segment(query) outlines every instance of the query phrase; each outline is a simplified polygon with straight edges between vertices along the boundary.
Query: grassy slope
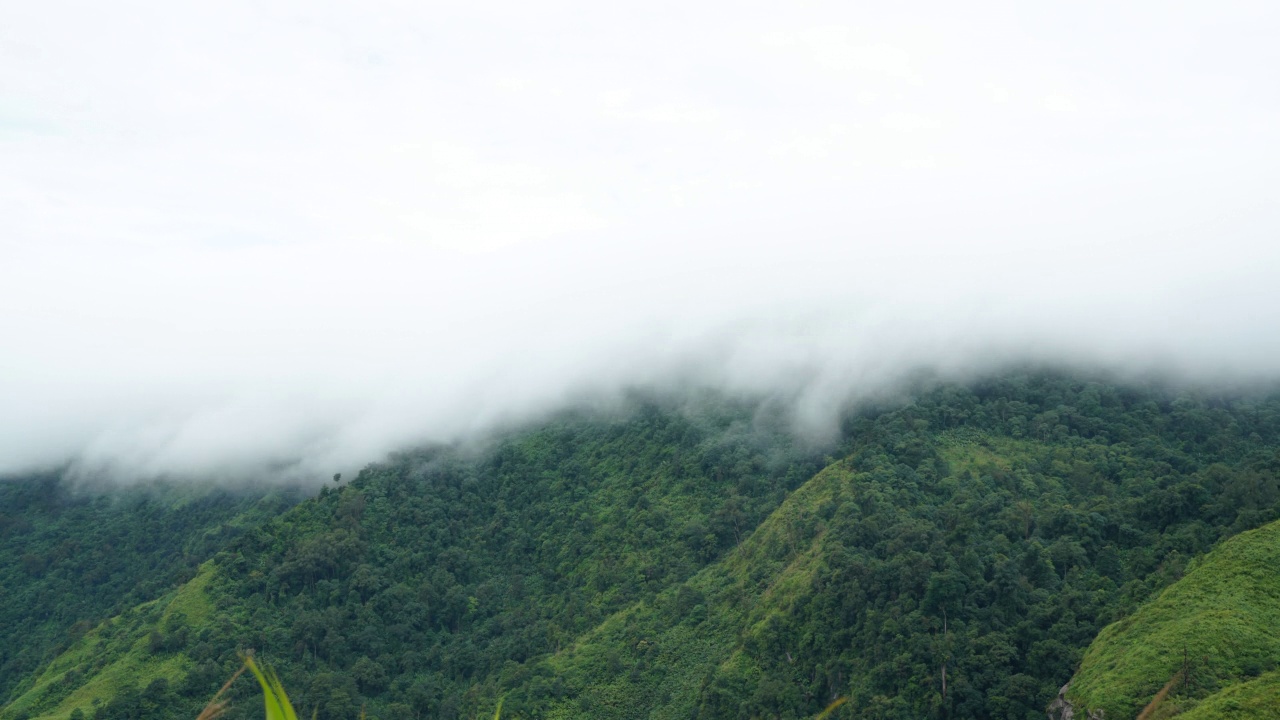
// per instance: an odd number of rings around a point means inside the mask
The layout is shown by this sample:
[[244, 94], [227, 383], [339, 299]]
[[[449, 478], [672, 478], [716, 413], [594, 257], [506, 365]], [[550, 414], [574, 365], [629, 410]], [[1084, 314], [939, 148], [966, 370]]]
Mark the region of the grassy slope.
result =
[[91, 715], [95, 700], [104, 702], [119, 693], [125, 686], [144, 686], [160, 677], [170, 683], [180, 682], [190, 668], [191, 662], [181, 653], [153, 654], [148, 646], [151, 632], [180, 622], [197, 627], [208, 621], [213, 611], [205, 591], [214, 571], [208, 562], [191, 581], [160, 599], [143, 604], [93, 629], [43, 669], [33, 685], [0, 711], [0, 720], [29, 713], [33, 720], [66, 720], [76, 707]]
[[[1219, 692], [1186, 717], [1223, 717], [1226, 705], [1258, 706], [1259, 714], [1226, 713], [1233, 717], [1275, 717], [1275, 689], [1279, 679], [1274, 672], [1243, 685], [1235, 683], [1273, 665], [1280, 656], [1280, 551], [1280, 521], [1229, 539], [1203, 559], [1182, 579], [1132, 615], [1104, 629], [1087, 652], [1068, 694], [1076, 707], [1105, 710], [1107, 717], [1133, 717], [1171, 677], [1182, 671], [1184, 651], [1192, 663], [1192, 688], [1178, 690], [1168, 702], [1188, 708], [1210, 693]], [[1269, 701], [1260, 702], [1265, 693], [1271, 693]]]
[[1204, 700], [1192, 709], [1178, 716], [1182, 720], [1215, 720], [1219, 718], [1234, 718], [1240, 720], [1280, 720], [1280, 671], [1272, 671], [1252, 680], [1232, 685]]

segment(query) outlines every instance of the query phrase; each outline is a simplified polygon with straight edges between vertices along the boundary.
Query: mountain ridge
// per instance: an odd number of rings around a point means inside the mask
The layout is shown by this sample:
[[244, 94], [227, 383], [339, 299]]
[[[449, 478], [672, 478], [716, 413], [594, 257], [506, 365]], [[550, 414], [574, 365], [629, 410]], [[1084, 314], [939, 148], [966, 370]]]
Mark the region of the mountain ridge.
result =
[[[1226, 537], [1276, 518], [1278, 396], [1216, 396], [1113, 384], [1043, 372], [926, 388], [901, 406], [849, 416], [839, 457], [815, 457], [749, 405], [722, 405], [698, 418], [658, 402], [609, 419], [568, 418], [514, 433], [478, 453], [439, 449], [393, 458], [247, 532], [212, 559], [206, 588], [213, 613], [203, 622], [160, 631], [152, 655], [190, 659], [188, 674], [161, 687], [124, 689], [81, 710], [89, 717], [182, 718], [147, 704], [187, 708], [211, 695], [247, 646], [274, 662], [299, 707], [316, 708], [321, 718], [352, 717], [363, 703], [372, 718], [480, 716], [504, 697], [504, 716], [536, 718], [811, 718], [835, 695], [851, 698], [833, 717], [1040, 717], [1098, 632], [1182, 577], [1190, 561]], [[2, 719], [66, 717], [34, 700], [0, 709]], [[228, 718], [245, 717], [243, 693]]]

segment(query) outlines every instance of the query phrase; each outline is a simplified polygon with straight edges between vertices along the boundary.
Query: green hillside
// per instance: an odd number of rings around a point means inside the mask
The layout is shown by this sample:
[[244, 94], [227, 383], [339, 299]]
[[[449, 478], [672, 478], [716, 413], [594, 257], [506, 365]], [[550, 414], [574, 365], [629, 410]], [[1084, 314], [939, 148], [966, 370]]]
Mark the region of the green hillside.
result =
[[1181, 717], [1272, 718], [1280, 715], [1275, 668], [1280, 660], [1280, 535], [1280, 523], [1274, 523], [1233, 537], [1195, 564], [1186, 576], [1128, 617], [1104, 629], [1090, 647], [1067, 695], [1075, 706], [1091, 710], [1103, 709], [1108, 717], [1134, 717], [1172, 677], [1178, 681], [1160, 708], [1166, 713], [1183, 710]]
[[[834, 718], [1039, 718], [1097, 634], [1184, 576], [1190, 562], [1233, 534], [1277, 519], [1280, 407], [1277, 396], [1221, 396], [1036, 373], [923, 390], [908, 402], [848, 417], [840, 449], [820, 458], [766, 405], [718, 400], [642, 401], [620, 416], [571, 414], [477, 447], [434, 448], [400, 455], [234, 539], [190, 584], [91, 632], [29, 678], [0, 718], [69, 718], [74, 707], [99, 720], [188, 717], [238, 666], [237, 650], [252, 648], [276, 666], [298, 707], [321, 718], [420, 718], [489, 718], [499, 697], [507, 718], [808, 718], [840, 695], [851, 699]], [[254, 718], [253, 687], [237, 687], [228, 718]]]
[[[1178, 716], [1184, 720], [1214, 720], [1218, 718], [1237, 718], [1241, 720], [1274, 720], [1280, 717], [1280, 671], [1272, 671], [1256, 678], [1232, 684], [1196, 704], [1184, 703], [1190, 709]], [[1174, 701], [1172, 709], [1176, 711], [1179, 705]]]
[[282, 512], [299, 499], [295, 492], [227, 491], [202, 486], [144, 485], [93, 488], [63, 484], [53, 475], [0, 479], [0, 701], [33, 682], [41, 667], [102, 620], [162, 596], [194, 575], [198, 566], [245, 531]]
[[[545, 675], [565, 681], [572, 702], [553, 702], [549, 717], [804, 717], [837, 693], [851, 696], [849, 717], [1038, 717], [1101, 624], [1180, 573], [1180, 561], [1211, 544], [1204, 521], [1168, 523], [1116, 482], [1086, 506], [1076, 488], [1036, 468], [1074, 469], [1078, 480], [1100, 481], [1099, 462], [1129, 463], [1135, 481], [1155, 468], [1137, 458], [1082, 445], [1072, 450], [1034, 441], [967, 437], [942, 432], [933, 448], [950, 472], [925, 492], [918, 476], [887, 455], [855, 457], [829, 467], [800, 489], [733, 554], [650, 606], [641, 606], [612, 619], [572, 651], [550, 661]], [[507, 707], [517, 707], [528, 691], [516, 686]], [[942, 664], [947, 664], [948, 695], [941, 696]], [[698, 604], [680, 611], [681, 592]]]
[[[347, 717], [370, 695], [395, 695], [448, 712], [463, 701], [465, 679], [511, 660], [549, 654], [631, 602], [690, 575], [732, 545], [820, 465], [810, 455], [793, 451], [786, 437], [750, 408], [710, 403], [695, 412], [674, 413], [647, 406], [621, 420], [567, 417], [488, 448], [428, 449], [367, 470], [351, 484], [333, 488], [238, 541], [216, 558], [206, 595], [216, 612], [209, 621], [166, 630], [157, 625], [156, 658], [176, 656], [190, 672], [164, 689], [177, 705], [211, 694], [236, 664], [236, 649], [250, 647], [274, 661], [300, 704], [317, 705], [330, 717]], [[103, 717], [148, 717], [160, 712], [138, 698], [145, 687], [127, 697], [99, 696]], [[62, 717], [61, 697], [17, 697], [0, 716]], [[127, 657], [137, 646], [131, 634], [110, 651]], [[396, 668], [435, 667], [432, 677]]]
[[[183, 654], [159, 652], [164, 631], [186, 633], [186, 628], [206, 624], [213, 613], [206, 592], [212, 572], [208, 566], [180, 588], [155, 601], [144, 603], [86, 633], [54, 661], [45, 667], [32, 684], [6, 708], [5, 712], [17, 717], [36, 715], [43, 717], [68, 718], [77, 710], [87, 714], [94, 712], [94, 700], [112, 700], [118, 709], [135, 698], [152, 712], [158, 711], [163, 697], [165, 713], [173, 711], [173, 699], [167, 691], [171, 683], [180, 683], [191, 674], [192, 664]], [[202, 705], [196, 697], [178, 704], [193, 718]]]

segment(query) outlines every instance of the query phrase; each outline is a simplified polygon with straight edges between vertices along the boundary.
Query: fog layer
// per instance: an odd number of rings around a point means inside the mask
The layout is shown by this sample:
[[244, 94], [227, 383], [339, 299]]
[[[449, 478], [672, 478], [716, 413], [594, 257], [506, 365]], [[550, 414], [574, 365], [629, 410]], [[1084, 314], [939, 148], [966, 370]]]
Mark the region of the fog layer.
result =
[[888, 12], [836, 3], [753, 5], [734, 3], [331, 3], [102, 4], [55, 1], [6, 6], [0, 48], [0, 474], [63, 464], [122, 478], [159, 476], [316, 477], [355, 467], [403, 445], [456, 438], [632, 388], [685, 383], [786, 398], [802, 432], [822, 433], [839, 409], [923, 367], [958, 376], [1011, 361], [1069, 362], [1214, 380], [1280, 377], [1280, 203], [1279, 7], [1263, 2], [1175, 8], [1165, 3], [1076, 3], [1057, 9], [998, 3], [916, 3]]

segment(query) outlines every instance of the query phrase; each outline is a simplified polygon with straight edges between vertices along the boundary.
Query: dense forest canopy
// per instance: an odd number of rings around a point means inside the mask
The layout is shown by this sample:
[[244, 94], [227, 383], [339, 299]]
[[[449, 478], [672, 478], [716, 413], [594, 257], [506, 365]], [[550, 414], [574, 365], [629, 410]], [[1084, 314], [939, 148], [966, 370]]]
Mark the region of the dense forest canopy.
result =
[[[162, 562], [142, 542], [110, 536], [117, 501], [60, 499], [53, 514], [34, 500], [5, 504], [0, 568], [42, 599], [3, 603], [8, 647], [0, 683], [1, 718], [191, 718], [239, 664], [237, 652], [250, 647], [277, 668], [300, 709], [322, 718], [446, 718], [476, 718], [505, 697], [504, 716], [534, 718], [806, 718], [840, 695], [850, 698], [835, 718], [1041, 718], [1102, 627], [1131, 614], [1221, 541], [1280, 517], [1280, 395], [1121, 382], [1060, 372], [1027, 370], [969, 383], [932, 383], [890, 405], [848, 415], [837, 446], [818, 449], [796, 438], [770, 404], [703, 397], [698, 403], [642, 398], [620, 418], [573, 412], [505, 435], [480, 448], [442, 447], [402, 453], [300, 503], [212, 497], [193, 504], [158, 494], [139, 502], [137, 531], [151, 536]], [[119, 588], [90, 603], [68, 577], [93, 570], [65, 559], [105, 544], [136, 549], [113, 559]], [[12, 498], [62, 492], [47, 479], [3, 485]], [[260, 711], [244, 683], [226, 717], [248, 718]], [[59, 609], [33, 621], [33, 605]]]

